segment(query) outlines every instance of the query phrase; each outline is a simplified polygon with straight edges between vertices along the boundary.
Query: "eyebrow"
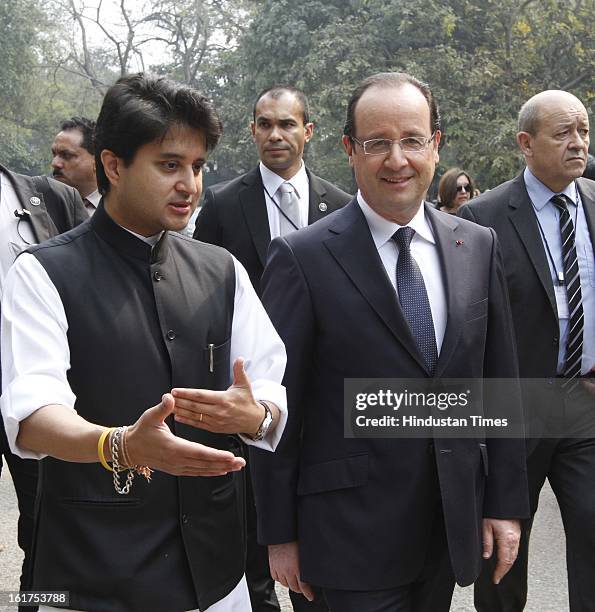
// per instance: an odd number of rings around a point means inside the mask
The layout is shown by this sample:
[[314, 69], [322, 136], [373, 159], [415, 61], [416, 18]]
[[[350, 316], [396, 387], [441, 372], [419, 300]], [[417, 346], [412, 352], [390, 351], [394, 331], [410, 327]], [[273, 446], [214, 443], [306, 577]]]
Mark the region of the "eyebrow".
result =
[[[173, 152], [166, 152], [159, 153], [158, 157], [162, 159], [183, 159], [186, 157], [181, 154]], [[193, 163], [198, 162], [205, 163], [207, 158], [199, 157], [193, 160]]]

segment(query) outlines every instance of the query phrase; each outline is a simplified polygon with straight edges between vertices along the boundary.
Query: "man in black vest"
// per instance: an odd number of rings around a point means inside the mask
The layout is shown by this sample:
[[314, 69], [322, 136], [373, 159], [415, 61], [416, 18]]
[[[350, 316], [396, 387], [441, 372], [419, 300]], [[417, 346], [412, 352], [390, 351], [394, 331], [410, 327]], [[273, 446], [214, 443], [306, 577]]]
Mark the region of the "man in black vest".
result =
[[2, 409], [11, 448], [22, 457], [41, 459], [33, 567], [33, 589], [69, 592], [69, 599], [49, 603], [74, 610], [242, 612], [250, 607], [244, 572], [245, 547], [243, 459], [237, 456], [242, 440], [273, 451], [286, 421], [284, 388], [280, 385], [286, 354], [241, 265], [223, 249], [191, 240], [174, 232], [184, 227], [197, 204], [202, 184], [201, 169], [222, 131], [220, 121], [207, 100], [193, 90], [163, 79], [134, 75], [120, 79], [106, 94], [96, 129], [97, 175], [103, 199], [89, 223], [20, 256], [7, 278], [2, 313], [3, 346], [13, 346], [13, 353], [2, 352], [4, 381]]
[[[16, 256], [31, 245], [39, 243], [51, 237], [71, 229], [88, 218], [78, 194], [73, 188], [62, 185], [44, 176], [31, 177], [14, 173], [0, 164], [0, 235], [4, 236], [0, 244], [0, 299], [2, 295], [5, 277]], [[29, 586], [30, 578], [28, 569], [33, 527], [33, 511], [37, 482], [37, 462], [22, 459], [11, 452], [7, 441], [3, 423], [0, 420], [0, 473], [2, 472], [3, 457], [10, 471], [17, 495], [19, 510], [18, 533], [18, 543], [24, 553], [24, 557], [21, 581], [21, 589], [26, 590]]]

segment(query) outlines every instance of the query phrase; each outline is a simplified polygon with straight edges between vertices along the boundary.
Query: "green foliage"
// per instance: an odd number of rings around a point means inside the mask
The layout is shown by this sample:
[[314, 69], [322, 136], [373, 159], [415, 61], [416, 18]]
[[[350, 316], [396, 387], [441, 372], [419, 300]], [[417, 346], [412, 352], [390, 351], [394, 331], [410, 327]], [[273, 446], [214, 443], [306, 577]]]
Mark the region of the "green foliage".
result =
[[[515, 142], [517, 112], [525, 99], [546, 88], [565, 88], [579, 97], [592, 112], [595, 99], [595, 0], [211, 0], [145, 0], [143, 14], [133, 0], [125, 0], [146, 35], [160, 39], [164, 53], [151, 58], [152, 70], [192, 84], [214, 99], [225, 124], [225, 135], [213, 156], [217, 167], [208, 180], [226, 179], [250, 169], [257, 160], [249, 129], [253, 103], [259, 91], [275, 83], [288, 83], [303, 89], [309, 97], [316, 131], [307, 151], [307, 162], [314, 171], [348, 189], [353, 189], [353, 180], [341, 143], [345, 109], [352, 91], [362, 78], [379, 71], [407, 71], [430, 84], [441, 106], [444, 136], [439, 173], [451, 165], [461, 165], [474, 175], [483, 190], [512, 177], [523, 166]], [[74, 113], [95, 115], [101, 100], [97, 82], [104, 86], [116, 79], [121, 67], [109, 39], [77, 51], [76, 20], [55, 21], [53, 3], [66, 0], [13, 0], [0, 3], [0, 80], [0, 160], [21, 170], [40, 171], [47, 167], [49, 147], [59, 120]], [[136, 45], [141, 42], [139, 32], [132, 32]]]

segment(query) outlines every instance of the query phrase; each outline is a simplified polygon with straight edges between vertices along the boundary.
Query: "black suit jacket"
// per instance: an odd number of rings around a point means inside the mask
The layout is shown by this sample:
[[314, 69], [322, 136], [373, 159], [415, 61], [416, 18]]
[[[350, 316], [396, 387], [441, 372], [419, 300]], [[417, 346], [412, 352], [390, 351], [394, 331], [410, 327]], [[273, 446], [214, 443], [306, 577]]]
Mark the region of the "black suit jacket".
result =
[[84, 207], [78, 191], [55, 180], [44, 176], [31, 177], [14, 173], [0, 165], [0, 171], [7, 176], [13, 187], [23, 209], [29, 211], [29, 217], [37, 243], [42, 242], [54, 236], [69, 230], [90, 218]]
[[[230, 181], [215, 185], [206, 190], [204, 203], [198, 218], [194, 238], [206, 242], [222, 246], [232, 253], [246, 268], [256, 292], [260, 295], [260, 281], [266, 261], [267, 249], [271, 240], [262, 179], [259, 166], [251, 171]], [[327, 181], [313, 174], [306, 169], [309, 181], [309, 210], [308, 223], [312, 224], [346, 204], [352, 197]], [[326, 204], [325, 211], [319, 208], [322, 203]]]
[[[554, 289], [546, 254], [540, 234], [535, 213], [521, 172], [517, 177], [474, 199], [459, 211], [460, 216], [495, 230], [502, 247], [505, 273], [509, 291], [518, 350], [520, 375], [527, 378], [543, 378], [556, 376], [559, 342], [559, 328]], [[577, 182], [589, 228], [591, 240], [595, 242], [595, 181], [579, 178]]]
[[[273, 241], [263, 279], [263, 302], [287, 349], [288, 361], [284, 382], [288, 395], [289, 419], [276, 453], [268, 457], [257, 451], [251, 454], [261, 543], [271, 544], [299, 540], [302, 577], [310, 583], [330, 588], [365, 590], [386, 589], [415, 580], [424, 563], [436, 510], [442, 502], [452, 564], [459, 584], [470, 584], [479, 574], [481, 558], [481, 517], [510, 518], [528, 516], [525, 461], [522, 440], [435, 440], [435, 455], [427, 439], [345, 439], [343, 432], [343, 385], [346, 378], [420, 378], [429, 376], [381, 261], [363, 213], [355, 200], [320, 223]], [[508, 301], [494, 232], [425, 207], [436, 238], [446, 290], [448, 321], [435, 376], [447, 378], [514, 377], [517, 373]]]

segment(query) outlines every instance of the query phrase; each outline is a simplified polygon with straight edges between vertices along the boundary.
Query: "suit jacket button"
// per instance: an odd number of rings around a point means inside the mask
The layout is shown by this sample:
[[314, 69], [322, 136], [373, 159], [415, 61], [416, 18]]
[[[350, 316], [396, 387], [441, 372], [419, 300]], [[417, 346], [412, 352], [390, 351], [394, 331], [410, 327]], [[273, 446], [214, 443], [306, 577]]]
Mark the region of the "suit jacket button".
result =
[[557, 347], [559, 343], [559, 339], [558, 337], [554, 337], [553, 340], [553, 346]]
[[187, 524], [188, 522], [188, 516], [185, 514], [183, 514], [182, 517], [182, 522], [183, 524]]
[[166, 335], [166, 336], [168, 340], [173, 341], [176, 337], [176, 335], [174, 331], [169, 329]]
[[156, 282], [158, 282], [164, 278], [162, 274], [158, 271], [155, 271], [153, 277]]

